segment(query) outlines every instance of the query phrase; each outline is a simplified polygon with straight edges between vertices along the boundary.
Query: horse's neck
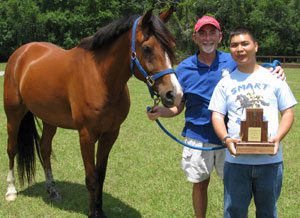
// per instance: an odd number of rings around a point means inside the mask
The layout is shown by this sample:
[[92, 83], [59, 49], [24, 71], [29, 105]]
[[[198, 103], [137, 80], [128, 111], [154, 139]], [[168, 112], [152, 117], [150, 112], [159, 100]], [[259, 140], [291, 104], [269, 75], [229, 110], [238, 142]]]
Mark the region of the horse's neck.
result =
[[127, 33], [126, 33], [121, 36], [109, 47], [107, 51], [100, 53], [99, 57], [96, 56], [95, 62], [96, 60], [98, 67], [98, 72], [105, 78], [106, 84], [108, 91], [113, 90], [113, 93], [121, 93], [124, 89], [127, 82], [131, 76], [130, 67], [130, 53], [131, 49], [130, 45], [130, 38]]

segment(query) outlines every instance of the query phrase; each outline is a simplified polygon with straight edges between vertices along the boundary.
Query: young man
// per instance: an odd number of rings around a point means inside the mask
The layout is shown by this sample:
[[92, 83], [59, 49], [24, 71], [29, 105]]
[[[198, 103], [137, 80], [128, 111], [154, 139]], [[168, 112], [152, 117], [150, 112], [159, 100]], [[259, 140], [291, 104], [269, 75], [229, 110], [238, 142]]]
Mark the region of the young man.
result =
[[[227, 147], [224, 170], [224, 218], [236, 218], [247, 217], [248, 207], [253, 195], [256, 208], [256, 218], [269, 217], [277, 217], [277, 209], [276, 204], [280, 194], [282, 181], [282, 173], [283, 169], [282, 160], [282, 152], [281, 141], [288, 132], [293, 122], [293, 112], [292, 107], [297, 103], [291, 91], [286, 82], [277, 78], [268, 71], [257, 64], [256, 59], [256, 53], [258, 49], [258, 45], [250, 31], [246, 29], [240, 28], [231, 32], [230, 37], [230, 51], [233, 58], [237, 64], [237, 69], [228, 76], [223, 78], [218, 84], [215, 89], [208, 108], [213, 111], [212, 116], [212, 120], [215, 131], [219, 138], [225, 141]], [[237, 97], [241, 95], [251, 97], [258, 99], [263, 100], [263, 104], [259, 106], [263, 108], [264, 120], [268, 121], [268, 129], [269, 141], [275, 143], [274, 155], [240, 155], [236, 156], [235, 142], [239, 141], [240, 125], [241, 120], [245, 119], [246, 110], [241, 110], [241, 105]], [[225, 126], [224, 117], [228, 113], [228, 133]], [[278, 126], [278, 109], [281, 114], [281, 120]]]
[[[185, 99], [179, 107], [168, 108], [157, 106], [154, 107], [151, 112], [147, 113], [149, 119], [154, 120], [160, 117], [172, 117], [181, 113], [185, 107], [185, 125], [182, 134], [185, 138], [187, 143], [197, 147], [212, 147], [223, 145], [214, 132], [211, 120], [211, 113], [208, 109], [209, 104], [214, 88], [223, 76], [230, 74], [236, 68], [236, 64], [229, 53], [222, 52], [217, 50], [218, 45], [222, 39], [222, 34], [219, 22], [211, 16], [204, 16], [197, 21], [194, 28], [193, 40], [199, 49], [195, 54], [182, 61], [176, 69], [176, 73], [179, 81], [183, 89]], [[214, 167], [221, 178], [223, 178], [223, 170], [225, 154], [224, 149], [213, 151], [204, 151], [192, 149], [184, 147], [182, 155], [182, 168], [188, 179], [193, 185], [192, 198], [196, 218], [205, 218], [208, 199], [207, 192], [211, 174]], [[283, 69], [278, 67], [273, 71], [283, 76]]]

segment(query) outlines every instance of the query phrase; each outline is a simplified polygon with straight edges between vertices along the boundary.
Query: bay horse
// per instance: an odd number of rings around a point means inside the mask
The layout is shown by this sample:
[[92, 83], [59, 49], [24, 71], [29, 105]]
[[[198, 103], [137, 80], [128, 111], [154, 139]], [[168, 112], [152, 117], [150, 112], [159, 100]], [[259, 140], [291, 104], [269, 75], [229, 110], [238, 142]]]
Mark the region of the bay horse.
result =
[[[101, 28], [93, 35], [84, 39], [75, 47], [69, 50], [65, 50], [53, 44], [44, 42], [34, 42], [26, 44], [17, 49], [10, 57], [5, 70], [4, 87], [4, 107], [7, 118], [7, 152], [9, 159], [9, 170], [7, 178], [8, 187], [5, 200], [11, 201], [15, 200], [17, 196], [14, 173], [14, 159], [17, 154], [19, 181], [24, 184], [24, 177], [30, 183], [34, 177], [35, 169], [35, 150], [36, 150], [44, 170], [46, 182], [46, 189], [51, 199], [60, 201], [61, 197], [56, 188], [51, 167], [52, 140], [58, 127], [77, 130], [79, 134], [80, 146], [85, 172], [85, 181], [89, 196], [88, 217], [105, 217], [102, 207], [102, 194], [108, 159], [110, 151], [118, 136], [121, 123], [126, 119], [130, 106], [130, 101], [127, 82], [133, 74], [139, 79], [147, 83], [155, 93], [160, 96], [162, 103], [167, 107], [176, 106], [180, 104], [183, 94], [180, 86], [172, 68], [174, 57], [174, 39], [160, 18], [154, 15], [151, 9], [141, 17], [132, 16], [117, 20], [106, 26]], [[35, 126], [35, 117], [42, 121], [43, 126], [41, 139]], [[95, 145], [98, 141], [97, 152]], [[164, 14], [163, 18], [170, 18]]]

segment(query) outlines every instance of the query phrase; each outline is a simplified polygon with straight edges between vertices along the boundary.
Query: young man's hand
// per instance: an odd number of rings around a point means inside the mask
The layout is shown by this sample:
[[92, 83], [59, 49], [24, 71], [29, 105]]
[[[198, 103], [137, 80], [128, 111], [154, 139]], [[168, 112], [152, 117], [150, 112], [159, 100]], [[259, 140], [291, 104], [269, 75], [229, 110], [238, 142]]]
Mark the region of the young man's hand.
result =
[[228, 149], [231, 155], [236, 156], [236, 143], [240, 141], [239, 139], [229, 138], [225, 140], [225, 142]]

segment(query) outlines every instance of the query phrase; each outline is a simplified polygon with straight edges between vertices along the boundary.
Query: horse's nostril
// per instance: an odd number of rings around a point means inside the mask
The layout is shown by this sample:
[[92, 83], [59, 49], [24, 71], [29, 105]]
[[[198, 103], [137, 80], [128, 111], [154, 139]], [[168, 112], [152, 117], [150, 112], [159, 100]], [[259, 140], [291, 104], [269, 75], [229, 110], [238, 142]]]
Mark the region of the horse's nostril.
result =
[[166, 98], [169, 100], [173, 100], [175, 96], [173, 91], [168, 91], [166, 94]]
[[163, 98], [162, 96], [162, 102], [164, 106], [168, 107], [172, 107], [174, 104], [174, 100], [175, 96], [173, 91], [168, 91], [164, 96]]

